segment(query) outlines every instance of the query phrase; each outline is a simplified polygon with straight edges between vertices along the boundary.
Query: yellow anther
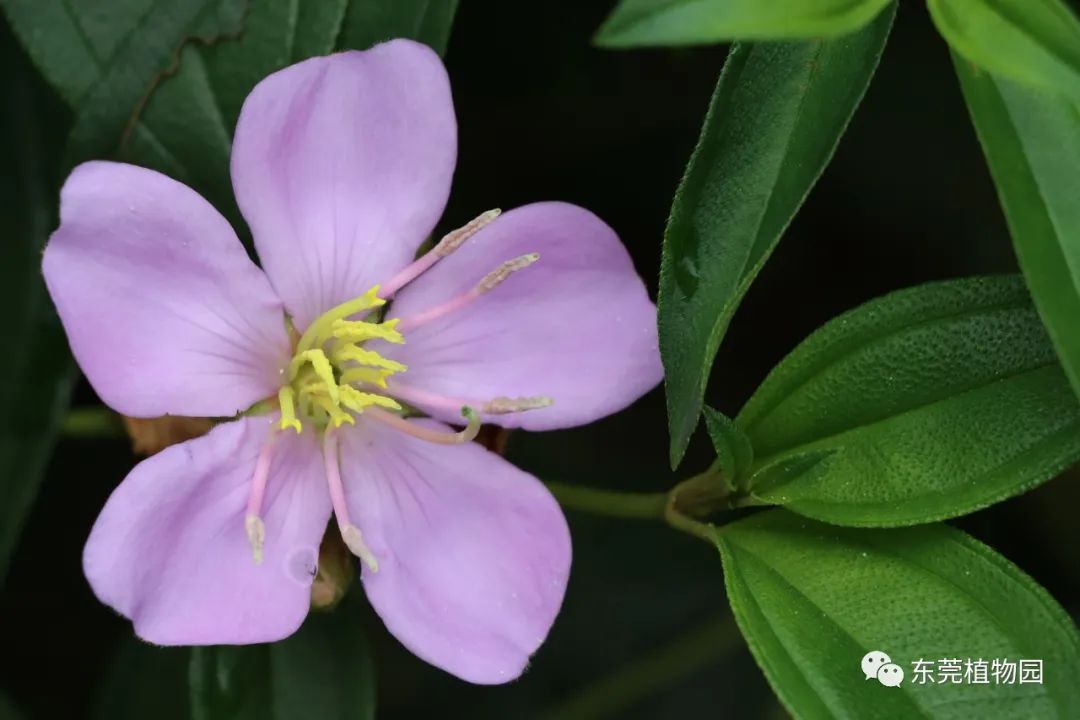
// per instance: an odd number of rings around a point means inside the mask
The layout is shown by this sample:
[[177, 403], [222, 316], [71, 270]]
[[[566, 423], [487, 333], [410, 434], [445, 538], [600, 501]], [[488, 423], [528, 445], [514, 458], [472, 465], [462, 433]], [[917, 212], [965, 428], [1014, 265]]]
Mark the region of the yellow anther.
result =
[[331, 422], [335, 428], [340, 426], [346, 423], [351, 424], [355, 424], [355, 420], [353, 416], [343, 411], [337, 403], [324, 395], [312, 395], [312, 400], [327, 413]]
[[336, 320], [332, 326], [333, 337], [342, 341], [351, 343], [377, 339], [396, 344], [404, 344], [404, 337], [395, 329], [400, 319], [394, 319], [381, 323], [374, 323], [359, 321]]
[[378, 394], [359, 391], [348, 385], [343, 385], [339, 387], [342, 405], [361, 414], [366, 407], [376, 406], [396, 410], [401, 410], [401, 405], [392, 398]]
[[362, 368], [350, 368], [343, 371], [340, 377], [341, 383], [345, 385], [356, 383], [365, 383], [373, 385], [382, 389], [387, 389], [387, 384], [386, 379], [394, 374], [393, 370], [369, 368], [364, 367]]
[[347, 345], [333, 351], [332, 355], [335, 363], [353, 361], [370, 367], [381, 368], [395, 372], [403, 372], [408, 368], [401, 363], [385, 358], [377, 352], [363, 349], [353, 345]]
[[326, 386], [331, 400], [336, 404], [338, 400], [337, 385], [333, 372], [333, 368], [330, 361], [321, 349], [313, 349], [298, 353], [291, 361], [289, 370], [290, 378], [295, 379], [300, 370], [306, 363], [310, 363], [316, 375]]
[[305, 351], [318, 346], [332, 335], [332, 329], [335, 321], [344, 319], [365, 311], [374, 309], [385, 304], [385, 300], [378, 297], [379, 286], [377, 285], [362, 295], [339, 305], [326, 312], [314, 321], [304, 332], [297, 344], [297, 353], [301, 354]]
[[280, 429], [293, 428], [298, 435], [302, 430], [301, 422], [296, 418], [295, 411], [295, 395], [291, 386], [283, 386], [278, 393], [278, 399], [280, 408], [281, 416], [279, 423]]

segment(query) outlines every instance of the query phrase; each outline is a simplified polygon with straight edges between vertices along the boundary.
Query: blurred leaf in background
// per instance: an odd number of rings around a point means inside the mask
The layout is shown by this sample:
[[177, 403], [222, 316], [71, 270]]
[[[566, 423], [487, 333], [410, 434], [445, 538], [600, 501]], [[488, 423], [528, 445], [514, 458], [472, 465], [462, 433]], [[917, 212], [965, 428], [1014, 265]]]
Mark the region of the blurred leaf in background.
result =
[[927, 0], [930, 13], [939, 31], [955, 51], [975, 65], [998, 75], [1068, 97], [1074, 102], [1080, 102], [1080, 20], [1062, 0]]
[[3, 7], [17, 35], [40, 70], [75, 111], [75, 122], [69, 139], [68, 164], [113, 155], [128, 126], [136, 122], [138, 106], [147, 98], [155, 82], [170, 69], [182, 47], [194, 37], [208, 43], [225, 34], [234, 34], [240, 31], [247, 0], [176, 0], [168, 3], [151, 0], [125, 0], [109, 3], [3, 0]]
[[204, 647], [191, 648], [189, 672], [191, 715], [193, 720], [303, 720], [310, 718], [325, 720], [370, 720], [375, 717], [375, 674], [359, 601], [355, 593], [333, 613], [311, 613], [298, 632], [282, 641], [267, 645]]
[[641, 46], [699, 44], [733, 41], [833, 37], [853, 32], [867, 24], [893, 0], [621, 0], [597, 33], [596, 42], [605, 47], [637, 47]]
[[7, 110], [0, 119], [0, 137], [18, 139], [2, 144], [0, 163], [6, 170], [0, 177], [0, 199], [5, 226], [0, 249], [0, 305], [4, 314], [4, 350], [0, 354], [0, 587], [22, 528], [36, 494], [67, 405], [74, 373], [64, 336], [47, 295], [40, 271], [41, 250], [56, 221], [56, 195], [60, 157], [58, 140], [67, 131], [68, 119], [62, 108], [21, 58], [5, 30], [0, 38], [0, 84], [8, 95]]
[[673, 202], [664, 239], [659, 298], [660, 347], [665, 366], [672, 467], [680, 462], [698, 422], [705, 388], [719, 344], [741, 300], [827, 164], [874, 74], [893, 21], [892, 9], [858, 33], [838, 40], [737, 45], [731, 50], [712, 99], [697, 145]]

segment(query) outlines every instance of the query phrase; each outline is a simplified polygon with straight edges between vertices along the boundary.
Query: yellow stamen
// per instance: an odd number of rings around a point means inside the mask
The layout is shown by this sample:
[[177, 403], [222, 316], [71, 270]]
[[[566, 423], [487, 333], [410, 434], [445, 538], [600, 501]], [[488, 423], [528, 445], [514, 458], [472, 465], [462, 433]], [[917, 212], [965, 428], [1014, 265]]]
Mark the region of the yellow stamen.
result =
[[350, 361], [356, 362], [370, 367], [381, 368], [397, 372], [408, 370], [406, 366], [395, 361], [385, 358], [377, 352], [363, 349], [354, 345], [348, 345], [332, 351], [333, 361], [337, 364]]
[[317, 346], [323, 341], [332, 336], [332, 329], [335, 321], [344, 319], [364, 311], [380, 307], [385, 304], [385, 300], [378, 297], [379, 286], [376, 285], [361, 296], [345, 302], [329, 310], [314, 321], [304, 332], [297, 345], [298, 354]]
[[287, 385], [281, 388], [278, 393], [278, 399], [280, 408], [281, 416], [279, 423], [280, 429], [293, 428], [297, 434], [301, 433], [302, 429], [300, 421], [296, 418], [295, 411], [295, 395], [291, 386]]
[[320, 394], [310, 396], [314, 402], [328, 414], [330, 421], [335, 428], [340, 426], [346, 423], [351, 424], [355, 424], [355, 420], [353, 416], [343, 411], [337, 403], [324, 395]]
[[355, 412], [362, 413], [365, 408], [372, 406], [376, 406], [396, 410], [402, 409], [399, 403], [392, 398], [378, 394], [359, 391], [348, 385], [340, 385], [341, 404]]
[[386, 379], [396, 373], [392, 370], [361, 367], [359, 368], [349, 368], [343, 371], [340, 378], [340, 383], [345, 384], [364, 383], [374, 385], [382, 389], [387, 389], [387, 384]]
[[374, 339], [379, 339], [396, 344], [404, 344], [404, 338], [396, 329], [400, 319], [393, 319], [378, 324], [361, 321], [336, 320], [332, 325], [332, 334], [334, 338], [344, 342], [361, 342]]
[[313, 349], [298, 353], [290, 363], [289, 373], [291, 379], [295, 379], [304, 363], [310, 363], [313, 370], [320, 380], [326, 385], [327, 391], [331, 399], [335, 404], [338, 402], [337, 383], [334, 377], [333, 368], [330, 361], [321, 349]]

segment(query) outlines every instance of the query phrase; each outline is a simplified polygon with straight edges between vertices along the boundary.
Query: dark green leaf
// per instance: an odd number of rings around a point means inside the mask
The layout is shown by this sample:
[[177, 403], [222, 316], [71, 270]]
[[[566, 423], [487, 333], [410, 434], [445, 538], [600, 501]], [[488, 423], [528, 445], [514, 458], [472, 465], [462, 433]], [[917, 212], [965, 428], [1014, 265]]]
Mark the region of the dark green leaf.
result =
[[1080, 102], [1080, 21], [1061, 0], [928, 0], [929, 10], [938, 29], [952, 47], [967, 60], [995, 74], [1068, 96], [1075, 102]]
[[1075, 391], [1080, 394], [1080, 246], [1076, 241], [1080, 236], [1080, 115], [1075, 104], [1059, 96], [1005, 80], [972, 68], [966, 61], [954, 55], [954, 60], [967, 103], [994, 178], [1026, 280]]
[[188, 677], [190, 692], [191, 714], [192, 720], [263, 720], [271, 716], [270, 648], [265, 645], [192, 647]]
[[375, 701], [374, 669], [359, 610], [348, 598], [338, 610], [329, 614], [312, 613], [296, 634], [276, 644], [240, 647], [193, 648], [190, 669], [190, 682], [193, 717], [197, 720], [306, 720], [313, 717], [328, 720], [366, 720], [374, 717]]
[[75, 124], [69, 140], [69, 164], [92, 158], [110, 156], [118, 150], [120, 139], [128, 128], [134, 128], [139, 108], [161, 76], [170, 69], [182, 47], [194, 37], [207, 44], [223, 34], [235, 34], [240, 31], [246, 0], [172, 0], [158, 2], [140, 20], [138, 24], [123, 41], [108, 62], [102, 65], [100, 78], [90, 91], [77, 103]]
[[303, 720], [307, 718], [321, 718], [327, 720], [369, 720], [375, 717], [375, 674], [368, 643], [360, 621], [361, 615], [355, 602], [347, 602], [334, 614], [312, 613], [299, 633], [271, 647], [271, 661], [273, 681], [272, 695], [275, 720]]
[[131, 635], [124, 639], [118, 652], [107, 669], [97, 695], [93, 716], [97, 720], [187, 720], [190, 716], [187, 680], [190, 652], [187, 648], [166, 648], [150, 645]]
[[10, 102], [0, 122], [0, 136], [18, 140], [4, 144], [1, 158], [5, 171], [0, 178], [1, 211], [7, 223], [0, 247], [0, 305], [4, 310], [4, 351], [0, 353], [0, 586], [3, 581], [26, 516], [35, 498], [64, 412], [67, 408], [74, 371], [63, 335], [40, 275], [41, 251], [55, 223], [55, 195], [59, 158], [57, 150], [68, 126], [61, 108], [37, 79], [12, 41], [4, 42], [0, 68], [0, 79]]
[[[1080, 409], [1022, 281], [1017, 277], [1001, 276], [929, 284], [884, 296], [836, 318], [805, 340], [769, 374], [736, 419], [754, 444], [757, 469], [750, 485], [756, 496], [809, 516], [843, 525], [884, 526], [916, 524], [964, 514], [1019, 493], [1050, 478], [1080, 458]], [[770, 466], [825, 449], [834, 453], [825, 464], [811, 464], [809, 472], [778, 474]]]
[[162, 82], [141, 114], [141, 123], [125, 140], [121, 155], [130, 162], [157, 169], [195, 188], [218, 208], [239, 228], [242, 224], [234, 199], [228, 169], [233, 131], [244, 99], [253, 87], [268, 74], [308, 57], [327, 54], [336, 49], [364, 49], [379, 41], [396, 37], [409, 37], [424, 41], [441, 50], [448, 36], [456, 1], [386, 3], [367, 0], [328, 0], [298, 3], [294, 0], [252, 0], [241, 37], [207, 46], [185, 47], [177, 73]]
[[222, 34], [238, 32], [247, 0], [127, 0], [112, 3], [66, 2], [31, 0], [0, 0], [12, 26], [43, 75], [51, 82], [77, 114], [69, 145], [69, 163], [88, 158], [109, 155], [115, 151], [125, 128], [135, 128], [136, 111], [162, 73], [167, 71], [183, 45], [194, 37], [208, 42]]
[[252, 0], [241, 37], [208, 46], [188, 46], [183, 52], [177, 73], [161, 82], [140, 115], [141, 124], [126, 138], [120, 154], [124, 160], [162, 171], [201, 192], [238, 227], [242, 225], [236, 208], [228, 168], [233, 132], [244, 100], [252, 88], [268, 74], [312, 55], [326, 54], [333, 51], [348, 0], [322, 0], [317, 3], [298, 3], [294, 0]]
[[753, 460], [753, 449], [748, 438], [731, 419], [712, 408], [706, 406], [703, 410], [707, 429], [717, 456], [717, 460], [723, 479], [733, 487], [742, 487], [749, 474]]
[[24, 716], [19, 710], [5, 691], [0, 690], [0, 720], [23, 720]]
[[766, 40], [834, 37], [855, 31], [870, 22], [892, 0], [622, 0], [599, 29], [596, 39], [597, 44], [610, 47], [704, 44], [738, 40]]
[[351, 0], [342, 30], [340, 48], [363, 49], [382, 41], [400, 37], [414, 39], [429, 45], [440, 54], [444, 54], [459, 0], [396, 0], [389, 2], [382, 0]]
[[665, 366], [672, 464], [678, 465], [699, 419], [704, 390], [717, 348], [739, 302], [827, 163], [872, 77], [894, 17], [890, 10], [857, 34], [837, 40], [736, 46], [730, 54], [713, 97], [698, 143], [674, 200], [664, 240], [659, 299], [660, 344]]
[[[921, 717], [943, 720], [975, 718], [1080, 718], [1080, 637], [1072, 620], [1036, 582], [994, 551], [961, 532], [940, 524], [913, 528], [868, 531], [825, 525], [776, 509], [724, 527], [717, 535], [729, 598], [741, 629], [773, 688], [792, 715], [802, 719], [869, 720]], [[940, 658], [1043, 661], [1043, 683], [991, 684], [919, 684], [912, 663], [927, 659], [935, 666]], [[861, 671], [861, 658], [870, 651], [884, 651], [906, 674], [900, 687], [884, 687]]]

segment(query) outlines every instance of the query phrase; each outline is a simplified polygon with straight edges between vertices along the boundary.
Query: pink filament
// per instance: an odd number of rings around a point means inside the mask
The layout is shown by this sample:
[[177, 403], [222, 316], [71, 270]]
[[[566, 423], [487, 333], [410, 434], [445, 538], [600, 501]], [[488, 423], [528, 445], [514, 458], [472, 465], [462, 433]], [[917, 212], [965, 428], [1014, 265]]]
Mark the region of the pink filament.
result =
[[325, 434], [323, 450], [326, 475], [333, 508], [339, 529], [343, 533], [352, 525], [346, 501], [340, 472], [338, 442], [338, 433], [334, 430], [328, 430]]
[[410, 282], [425, 272], [441, 258], [435, 247], [394, 276], [387, 282], [380, 285], [378, 296], [384, 300], [392, 298], [395, 293]]
[[422, 325], [457, 311], [466, 306], [484, 293], [478, 288], [473, 288], [454, 298], [414, 315], [401, 319], [397, 327], [400, 332], [412, 330]]
[[278, 437], [277, 429], [272, 429], [261, 449], [257, 460], [251, 483], [249, 498], [247, 508], [247, 516], [260, 517], [264, 500], [268, 477], [274, 450]]
[[474, 438], [479, 425], [471, 424], [466, 431], [455, 433], [450, 433], [433, 429], [411, 422], [400, 416], [377, 407], [365, 408], [364, 414], [395, 429], [422, 440], [434, 443], [453, 445], [462, 444]]
[[422, 407], [436, 408], [452, 412], [458, 411], [464, 406], [477, 406], [477, 404], [463, 399], [450, 397], [417, 388], [398, 382], [391, 382], [387, 390], [392, 396], [411, 405]]

